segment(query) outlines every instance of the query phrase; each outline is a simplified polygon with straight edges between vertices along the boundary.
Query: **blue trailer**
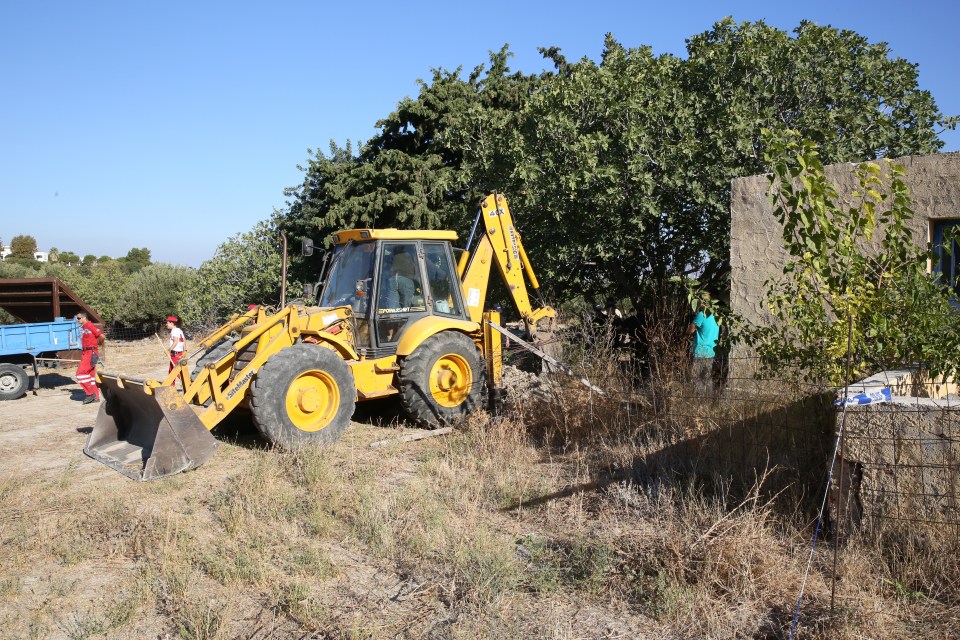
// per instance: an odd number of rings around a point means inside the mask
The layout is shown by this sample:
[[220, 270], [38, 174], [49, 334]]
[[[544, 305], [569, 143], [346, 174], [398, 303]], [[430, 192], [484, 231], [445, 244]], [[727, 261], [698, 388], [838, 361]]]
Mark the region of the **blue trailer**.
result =
[[28, 376], [26, 368], [32, 366], [34, 374], [35, 386], [39, 376], [38, 364], [50, 364], [61, 361], [59, 352], [71, 350], [81, 350], [80, 325], [75, 320], [59, 317], [51, 322], [41, 322], [26, 324], [0, 325], [0, 401], [16, 399], [25, 394], [28, 388]]

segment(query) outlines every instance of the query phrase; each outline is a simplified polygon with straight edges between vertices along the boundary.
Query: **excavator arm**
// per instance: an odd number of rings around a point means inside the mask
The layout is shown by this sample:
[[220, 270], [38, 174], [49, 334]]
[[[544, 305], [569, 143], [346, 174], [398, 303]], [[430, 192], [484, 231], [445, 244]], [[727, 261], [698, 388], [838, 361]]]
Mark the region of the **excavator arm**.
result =
[[555, 317], [555, 310], [548, 306], [534, 307], [530, 299], [527, 285], [534, 290], [539, 289], [539, 283], [522, 243], [521, 237], [515, 226], [506, 198], [501, 194], [490, 194], [482, 201], [478, 219], [483, 221], [483, 234], [472, 253], [468, 249], [461, 257], [458, 264], [458, 271], [471, 320], [475, 322], [482, 321], [485, 300], [489, 285], [491, 266], [495, 263], [514, 304], [529, 332], [534, 333], [538, 321], [546, 317]]

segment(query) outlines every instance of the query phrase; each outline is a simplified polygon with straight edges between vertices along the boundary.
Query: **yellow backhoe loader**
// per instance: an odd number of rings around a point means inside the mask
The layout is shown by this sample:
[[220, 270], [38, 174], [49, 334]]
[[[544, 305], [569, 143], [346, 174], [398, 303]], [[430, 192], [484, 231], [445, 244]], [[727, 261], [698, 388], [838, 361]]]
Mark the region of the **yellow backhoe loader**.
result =
[[[356, 403], [397, 394], [408, 417], [425, 426], [455, 423], [484, 403], [485, 389], [495, 394], [501, 385], [502, 357], [499, 313], [483, 308], [494, 263], [531, 336], [540, 320], [556, 315], [552, 307], [531, 305], [527, 285], [536, 290], [539, 285], [503, 195], [493, 194], [483, 200], [466, 249], [456, 262], [451, 244], [456, 232], [385, 229], [355, 229], [333, 233], [333, 251], [323, 283], [307, 293], [316, 294], [317, 306], [289, 305], [272, 314], [260, 306], [238, 315], [200, 342], [196, 351], [162, 381], [98, 372], [97, 381], [105, 398], [84, 452], [133, 479], [151, 480], [200, 466], [215, 452], [216, 442], [210, 431], [236, 410], [248, 410], [258, 430], [271, 444], [289, 448], [305, 442], [331, 443], [347, 428]], [[483, 222], [483, 235], [470, 251], [479, 222]], [[192, 372], [189, 362], [200, 356]]]

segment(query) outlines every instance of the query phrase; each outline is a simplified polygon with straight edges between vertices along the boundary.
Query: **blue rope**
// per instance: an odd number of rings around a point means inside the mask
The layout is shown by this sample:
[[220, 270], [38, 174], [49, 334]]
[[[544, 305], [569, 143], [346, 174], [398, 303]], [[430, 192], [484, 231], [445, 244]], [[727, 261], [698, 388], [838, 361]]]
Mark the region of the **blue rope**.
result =
[[836, 440], [830, 467], [828, 471], [826, 489], [818, 516], [810, 552], [795, 610], [788, 640], [792, 640], [797, 626], [804, 592], [823, 519], [823, 515], [829, 494], [832, 481], [832, 476], [836, 460], [840, 442], [845, 426], [845, 420], [847, 409], [846, 401], [844, 402], [842, 412], [841, 421]]

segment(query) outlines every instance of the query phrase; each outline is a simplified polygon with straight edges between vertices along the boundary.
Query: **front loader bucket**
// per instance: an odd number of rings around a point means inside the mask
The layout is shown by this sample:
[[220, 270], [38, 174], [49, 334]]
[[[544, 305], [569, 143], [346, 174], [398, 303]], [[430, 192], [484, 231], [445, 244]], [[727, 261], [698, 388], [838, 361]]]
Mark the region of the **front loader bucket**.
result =
[[150, 480], [167, 476], [198, 467], [214, 454], [217, 442], [174, 386], [152, 386], [152, 393], [146, 393], [142, 382], [100, 375], [100, 387], [107, 401], [101, 406], [84, 452], [91, 457], [136, 480]]

